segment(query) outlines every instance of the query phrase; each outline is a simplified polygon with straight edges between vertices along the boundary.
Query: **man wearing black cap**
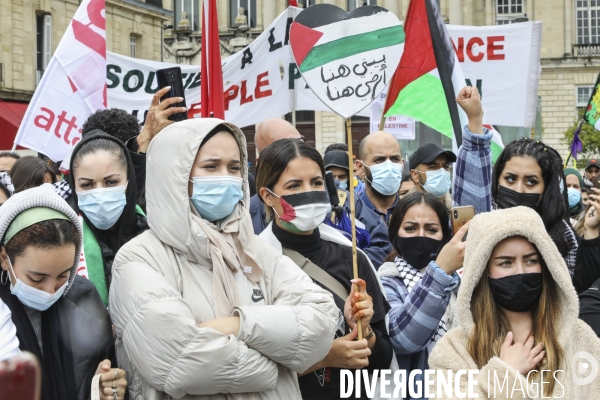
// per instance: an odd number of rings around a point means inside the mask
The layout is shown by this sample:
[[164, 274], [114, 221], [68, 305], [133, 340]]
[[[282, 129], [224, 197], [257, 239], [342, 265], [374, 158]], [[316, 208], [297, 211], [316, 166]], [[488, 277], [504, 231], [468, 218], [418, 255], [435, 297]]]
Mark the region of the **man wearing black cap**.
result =
[[[373, 264], [376, 269], [384, 263], [385, 258], [391, 253], [392, 249], [385, 222], [374, 212], [364, 205], [363, 201], [356, 197], [355, 206], [355, 215], [358, 226], [368, 231], [370, 238], [370, 243], [367, 247], [362, 248]], [[349, 215], [350, 211], [349, 195], [347, 191], [347, 183], [349, 178], [349, 158], [347, 152], [340, 150], [333, 150], [325, 153], [324, 160], [325, 171], [331, 171], [336, 179], [340, 182], [338, 189], [338, 196], [345, 212]], [[342, 183], [346, 184], [342, 187]]]
[[600, 171], [600, 164], [599, 159], [594, 158], [589, 160], [588, 161], [585, 168], [584, 184], [584, 188], [587, 190], [593, 186], [594, 182]]
[[450, 171], [450, 163], [456, 162], [457, 157], [453, 152], [445, 150], [437, 144], [432, 143], [428, 143], [419, 147], [409, 159], [409, 165], [411, 177], [416, 186], [411, 191], [425, 191], [434, 195], [441, 200], [449, 211], [452, 206], [452, 199], [449, 192], [451, 186]]

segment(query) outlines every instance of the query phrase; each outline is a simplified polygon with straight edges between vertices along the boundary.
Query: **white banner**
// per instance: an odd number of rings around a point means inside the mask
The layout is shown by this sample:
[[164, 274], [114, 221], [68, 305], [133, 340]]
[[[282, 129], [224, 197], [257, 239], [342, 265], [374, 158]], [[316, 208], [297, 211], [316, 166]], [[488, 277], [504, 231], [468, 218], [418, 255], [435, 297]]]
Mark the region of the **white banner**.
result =
[[80, 129], [89, 115], [98, 109], [106, 109], [106, 81], [104, 77], [106, 69], [106, 51], [104, 7], [104, 0], [83, 0], [59, 44], [48, 66], [21, 122], [15, 141], [19, 145], [45, 154], [54, 161], [60, 161], [68, 157], [72, 149], [81, 138]]
[[477, 86], [481, 94], [485, 113], [484, 121], [488, 124], [531, 128], [535, 125], [538, 83], [540, 74], [540, 54], [542, 22], [526, 22], [495, 26], [467, 26], [447, 25], [452, 40], [466, 80], [472, 86]]
[[[541, 30], [541, 21], [507, 25], [475, 27], [449, 25], [448, 30], [455, 46], [465, 79], [482, 92], [486, 124], [533, 127], [536, 112]], [[223, 60], [226, 120], [242, 127], [256, 124], [267, 118], [280, 116], [295, 110], [331, 111], [307, 86], [296, 66], [290, 49], [288, 32], [289, 26], [301, 9], [290, 7], [279, 16], [259, 37], [243, 50]], [[175, 64], [136, 59], [107, 52], [108, 107], [120, 108], [136, 115], [142, 122], [152, 97], [158, 88], [154, 73], [158, 69], [171, 67]], [[200, 89], [200, 65], [179, 65], [182, 70], [186, 94], [187, 105], [199, 115]], [[357, 115], [370, 116], [372, 110], [368, 107]]]
[[[280, 15], [265, 31], [243, 50], [223, 60], [225, 119], [241, 127], [252, 125], [268, 118], [281, 116], [294, 110], [331, 111], [328, 107], [319, 100], [307, 86], [293, 60], [289, 40], [288, 30], [294, 18], [302, 9], [290, 7]], [[109, 107], [123, 109], [137, 116], [138, 120], [143, 121], [153, 95], [158, 89], [155, 73], [157, 69], [173, 67], [175, 64], [136, 59], [107, 52], [107, 75]], [[200, 90], [200, 65], [180, 65], [185, 88], [186, 103], [192, 114], [199, 116]]]

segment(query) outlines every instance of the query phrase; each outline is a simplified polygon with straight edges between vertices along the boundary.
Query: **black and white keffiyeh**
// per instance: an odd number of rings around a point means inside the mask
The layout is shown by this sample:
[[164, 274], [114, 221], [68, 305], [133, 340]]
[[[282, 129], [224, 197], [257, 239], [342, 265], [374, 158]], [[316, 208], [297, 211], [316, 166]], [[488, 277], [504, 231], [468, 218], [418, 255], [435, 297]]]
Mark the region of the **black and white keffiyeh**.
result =
[[[395, 259], [395, 263], [400, 275], [409, 294], [411, 293], [414, 286], [422, 280], [424, 272], [426, 268], [420, 271], [409, 264], [398, 255]], [[438, 329], [431, 338], [430, 342], [427, 347], [430, 354], [436, 342], [440, 340], [447, 331], [445, 320], [446, 312], [440, 321]]]
[[8, 198], [14, 194], [14, 187], [11, 178], [8, 174], [7, 172], [1, 172], [0, 175], [0, 184], [7, 190], [9, 194]]
[[72, 190], [68, 182], [64, 180], [62, 180], [53, 184], [55, 192], [65, 200], [69, 198], [72, 193]]

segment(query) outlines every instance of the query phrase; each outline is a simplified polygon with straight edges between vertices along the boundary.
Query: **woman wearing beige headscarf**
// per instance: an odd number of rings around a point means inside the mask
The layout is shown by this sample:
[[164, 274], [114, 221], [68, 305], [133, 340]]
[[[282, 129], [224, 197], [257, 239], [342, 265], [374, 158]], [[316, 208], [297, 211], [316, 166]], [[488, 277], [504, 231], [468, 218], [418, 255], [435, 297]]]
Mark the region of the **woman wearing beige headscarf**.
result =
[[180, 399], [301, 399], [296, 375], [322, 359], [331, 348], [338, 312], [331, 295], [316, 285], [289, 259], [276, 253], [274, 249], [254, 235], [248, 210], [249, 198], [246, 145], [243, 133], [235, 126], [216, 119], [195, 119], [174, 124], [165, 129], [153, 140], [148, 152], [146, 195], [150, 230], [124, 245], [115, 258], [109, 304], [117, 336], [117, 358], [131, 378], [130, 393], [132, 399], [157, 400], [169, 396]]

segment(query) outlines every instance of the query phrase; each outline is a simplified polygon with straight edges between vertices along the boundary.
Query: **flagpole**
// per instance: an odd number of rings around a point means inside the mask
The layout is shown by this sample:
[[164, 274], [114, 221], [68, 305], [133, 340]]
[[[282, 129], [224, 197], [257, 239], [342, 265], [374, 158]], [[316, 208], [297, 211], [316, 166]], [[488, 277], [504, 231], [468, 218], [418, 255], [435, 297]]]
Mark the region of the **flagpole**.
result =
[[382, 114], [379, 126], [379, 131], [383, 131], [384, 130], [385, 118], [386, 120], [385, 114], [382, 109]]
[[[356, 234], [355, 217], [355, 195], [353, 185], [350, 183], [349, 188], [350, 216], [352, 231], [352, 251], [353, 273], [354, 279], [358, 279], [357, 254]], [[346, 118], [346, 123], [348, 148], [349, 164], [349, 171], [353, 172], [353, 145], [351, 127], [351, 118]], [[357, 322], [358, 340], [362, 340], [362, 324], [360, 318]], [[355, 285], [355, 290], [358, 291], [358, 285]]]

